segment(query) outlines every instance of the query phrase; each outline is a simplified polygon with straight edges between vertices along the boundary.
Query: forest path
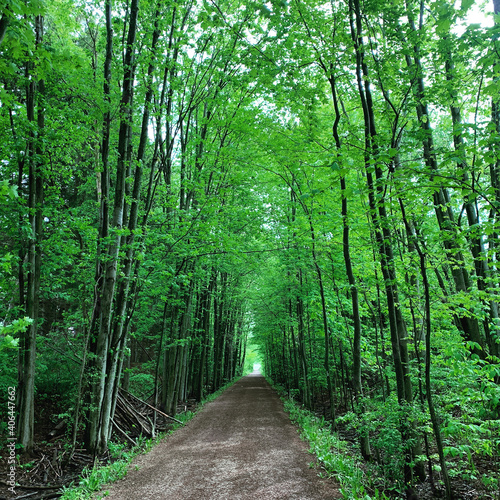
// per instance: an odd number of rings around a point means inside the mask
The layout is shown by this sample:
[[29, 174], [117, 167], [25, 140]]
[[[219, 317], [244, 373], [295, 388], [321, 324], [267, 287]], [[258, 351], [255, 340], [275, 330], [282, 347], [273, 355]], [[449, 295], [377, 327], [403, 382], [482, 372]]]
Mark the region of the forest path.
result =
[[290, 421], [277, 394], [260, 374], [251, 374], [241, 379], [215, 400], [209, 403], [184, 427], [177, 430], [148, 453], [135, 459], [126, 477], [110, 487], [107, 499], [120, 500], [148, 500], [159, 499], [182, 500], [235, 500], [239, 499], [266, 500], [278, 499], [321, 500], [337, 499], [342, 497], [333, 481], [320, 478], [308, 464], [314, 459], [307, 451], [307, 446], [299, 437], [295, 427]]

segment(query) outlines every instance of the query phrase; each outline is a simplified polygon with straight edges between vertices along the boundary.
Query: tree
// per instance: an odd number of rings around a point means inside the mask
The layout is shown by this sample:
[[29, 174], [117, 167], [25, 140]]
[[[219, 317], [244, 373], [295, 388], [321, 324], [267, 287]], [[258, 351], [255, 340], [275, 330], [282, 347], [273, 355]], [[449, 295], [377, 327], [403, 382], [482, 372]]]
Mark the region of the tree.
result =
[[[28, 244], [28, 271], [26, 297], [26, 314], [32, 320], [31, 324], [21, 336], [20, 343], [18, 370], [19, 375], [18, 404], [20, 409], [18, 425], [20, 442], [25, 453], [29, 455], [33, 451], [34, 441], [34, 412], [35, 368], [37, 333], [39, 317], [39, 300], [41, 265], [42, 260], [41, 251], [41, 245], [43, 226], [43, 214], [42, 210], [43, 202], [43, 134], [45, 122], [43, 98], [44, 88], [44, 81], [38, 74], [37, 68], [32, 61], [28, 61], [26, 68], [26, 111], [27, 119], [31, 126], [27, 142], [28, 190], [28, 205], [30, 232]], [[43, 18], [40, 14], [34, 18], [35, 40], [35, 51], [40, 49], [43, 38]]]
[[[471, 2], [453, 3], [340, 1], [329, 5], [315, 0], [259, 4], [244, 2], [104, 2], [102, 12], [86, 1], [47, 0], [4, 5], [0, 11], [0, 196], [0, 303], [2, 363], [11, 363], [19, 345], [19, 428], [26, 451], [33, 447], [33, 413], [57, 399], [71, 428], [75, 448], [83, 440], [96, 457], [106, 450], [109, 440], [124, 437], [114, 412], [124, 389], [170, 415], [238, 376], [258, 350], [265, 372], [294, 399], [357, 438], [359, 448], [382, 485], [410, 493], [422, 476], [422, 440], [430, 475], [438, 464], [444, 474], [452, 456], [455, 469], [444, 482], [447, 496], [453, 495], [454, 477], [495, 451], [498, 422], [498, 281], [495, 274], [498, 249], [498, 178], [497, 28], [465, 24]], [[13, 366], [0, 379], [0, 384], [12, 383]]]

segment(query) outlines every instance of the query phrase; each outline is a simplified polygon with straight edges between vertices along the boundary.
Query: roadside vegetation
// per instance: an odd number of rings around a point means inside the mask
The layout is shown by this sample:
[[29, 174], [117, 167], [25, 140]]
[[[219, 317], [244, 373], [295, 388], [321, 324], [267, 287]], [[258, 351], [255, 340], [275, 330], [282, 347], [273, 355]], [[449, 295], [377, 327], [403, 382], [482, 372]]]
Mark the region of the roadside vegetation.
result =
[[341, 438], [336, 432], [332, 430], [331, 425], [324, 417], [319, 417], [310, 411], [305, 409], [285, 395], [283, 399], [285, 411], [289, 414], [291, 421], [299, 427], [299, 432], [302, 439], [310, 444], [310, 453], [314, 455], [318, 461], [320, 470], [319, 475], [332, 478], [340, 484], [340, 490], [344, 498], [354, 500], [387, 499], [384, 493], [380, 494], [375, 485], [374, 477], [367, 473], [362, 456], [353, 444]]
[[101, 464], [97, 462], [89, 469], [83, 469], [79, 483], [63, 488], [61, 500], [90, 500], [94, 498], [106, 498], [106, 487], [116, 481], [125, 477], [131, 466], [131, 463], [136, 456], [140, 454], [144, 454], [151, 450], [154, 446], [191, 420], [203, 407], [206, 403], [214, 400], [235, 383], [240, 378], [238, 377], [215, 392], [209, 395], [200, 402], [193, 411], [188, 411], [178, 414], [179, 423], [174, 423], [168, 431], [157, 436], [156, 438], [144, 440], [138, 444], [135, 448], [128, 447], [126, 443], [119, 443], [110, 442], [109, 449], [109, 464]]

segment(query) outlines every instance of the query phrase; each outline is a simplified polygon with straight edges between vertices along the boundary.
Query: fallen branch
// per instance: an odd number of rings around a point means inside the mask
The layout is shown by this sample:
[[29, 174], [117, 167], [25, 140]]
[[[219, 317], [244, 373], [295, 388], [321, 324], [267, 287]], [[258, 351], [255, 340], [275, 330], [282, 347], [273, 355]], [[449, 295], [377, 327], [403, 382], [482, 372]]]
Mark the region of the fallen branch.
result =
[[126, 424], [121, 427], [127, 430], [127, 428], [131, 431], [137, 432], [146, 436], [151, 436], [151, 429], [147, 420], [144, 414], [140, 412], [127, 400], [125, 396], [119, 393], [117, 396], [117, 403], [115, 415], [114, 417], [117, 424]]
[[177, 419], [173, 417], [168, 415], [160, 410], [140, 399], [136, 396], [127, 391], [120, 389], [120, 391], [124, 392], [129, 395], [131, 396], [141, 403], [145, 405], [151, 409], [155, 411], [161, 415], [178, 423], [182, 425], [186, 425], [184, 423]]
[[14, 500], [19, 500], [34, 497], [33, 500], [45, 500], [62, 497], [63, 493], [64, 492], [60, 492], [52, 493], [47, 495], [42, 493], [42, 497], [38, 497], [34, 496], [39, 494], [40, 493], [36, 492], [31, 494], [17, 497], [16, 496]]
[[115, 429], [119, 431], [120, 435], [121, 433], [135, 448], [137, 445], [137, 443], [124, 431], [120, 428], [114, 420], [115, 419], [111, 419], [112, 423], [115, 427]]
[[35, 492], [20, 496], [15, 497], [15, 500], [19, 500], [28, 498], [32, 497], [39, 494], [38, 493], [36, 490]]
[[[19, 484], [17, 483], [15, 487], [16, 489], [37, 490], [53, 490], [62, 488], [66, 485], [62, 484], [55, 486], [39, 485], [41, 486], [33, 485], [25, 485]], [[8, 484], [3, 481], [0, 481], [0, 485], [5, 486], [9, 486]]]

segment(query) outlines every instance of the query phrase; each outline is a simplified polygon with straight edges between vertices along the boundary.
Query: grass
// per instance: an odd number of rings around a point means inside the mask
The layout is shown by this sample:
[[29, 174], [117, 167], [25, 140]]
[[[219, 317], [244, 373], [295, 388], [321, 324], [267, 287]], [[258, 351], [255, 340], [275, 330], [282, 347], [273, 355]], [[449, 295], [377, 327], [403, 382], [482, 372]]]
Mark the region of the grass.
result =
[[[354, 500], [363, 500], [388, 499], [373, 486], [361, 467], [362, 460], [350, 443], [340, 439], [336, 433], [332, 431], [330, 423], [298, 405], [295, 401], [282, 394], [285, 411], [289, 414], [291, 421], [298, 425], [301, 438], [309, 443], [311, 453], [317, 458], [324, 470], [320, 475], [334, 478], [340, 485], [340, 491], [345, 499]], [[275, 389], [281, 392], [280, 387], [274, 385]]]
[[207, 396], [198, 406], [195, 413], [190, 411], [178, 415], [175, 417], [183, 423], [181, 424], [176, 423], [168, 432], [160, 434], [155, 438], [151, 439], [145, 439], [138, 443], [137, 447], [128, 450], [124, 444], [109, 442], [109, 450], [112, 457], [116, 459], [113, 463], [106, 465], [95, 464], [91, 469], [84, 469], [81, 480], [78, 485], [72, 486], [65, 488], [60, 500], [90, 500], [94, 498], [103, 499], [110, 493], [107, 491], [101, 491], [105, 486], [125, 477], [132, 461], [137, 455], [146, 453], [167, 436], [174, 432], [177, 428], [191, 420], [195, 414], [201, 410], [206, 403], [214, 400], [239, 379], [234, 379], [217, 391]]

